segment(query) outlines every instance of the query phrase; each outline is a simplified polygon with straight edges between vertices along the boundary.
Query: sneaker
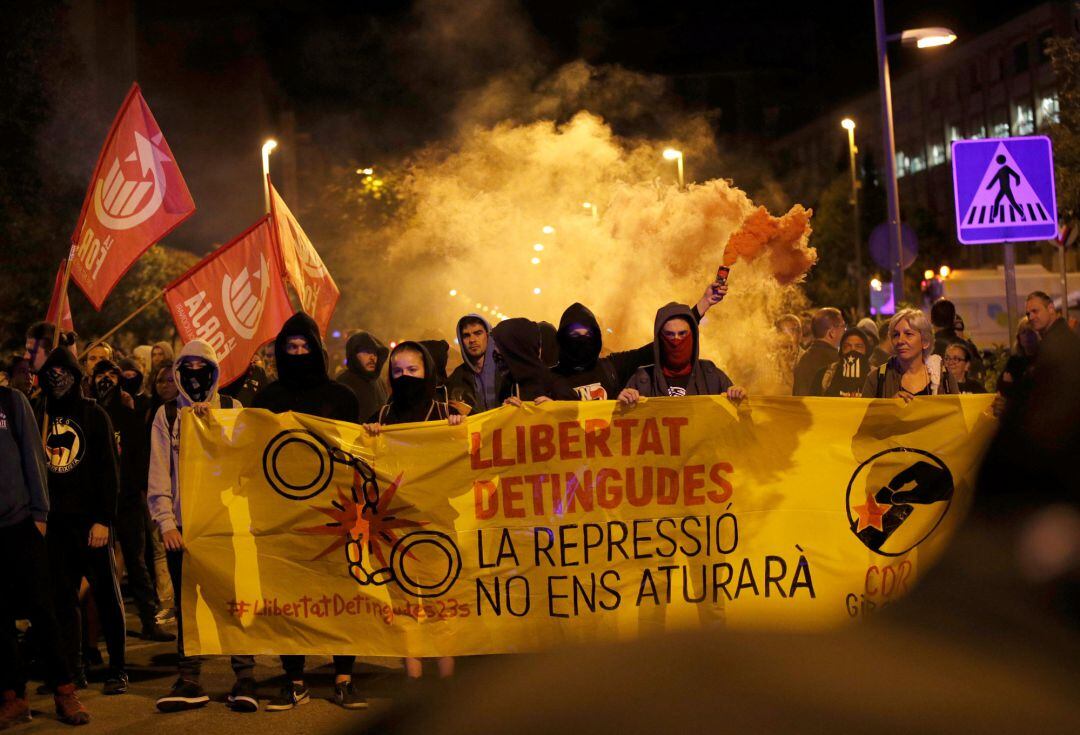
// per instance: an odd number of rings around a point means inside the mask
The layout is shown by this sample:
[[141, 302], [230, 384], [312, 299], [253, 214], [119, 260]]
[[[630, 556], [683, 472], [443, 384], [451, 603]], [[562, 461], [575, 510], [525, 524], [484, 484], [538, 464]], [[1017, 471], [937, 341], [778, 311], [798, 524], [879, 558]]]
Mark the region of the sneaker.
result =
[[157, 710], [164, 712], [174, 712], [195, 709], [206, 705], [210, 699], [198, 682], [181, 677], [177, 679], [169, 693], [159, 698], [156, 703]]
[[25, 695], [21, 697], [17, 696], [14, 690], [4, 690], [2, 698], [2, 704], [0, 704], [0, 731], [32, 720], [28, 700]]
[[339, 682], [335, 683], [335, 691], [333, 699], [334, 703], [346, 709], [363, 709], [368, 707], [368, 701], [363, 697], [356, 694], [352, 680], [345, 682]]
[[84, 690], [88, 688], [88, 682], [85, 668], [80, 668], [75, 674], [73, 681], [75, 687], [80, 690]]
[[171, 607], [169, 608], [165, 608], [159, 611], [155, 616], [155, 622], [161, 625], [169, 623], [176, 622], [176, 609]]
[[257, 684], [253, 678], [247, 677], [237, 680], [227, 698], [228, 708], [235, 712], [246, 713], [258, 712], [259, 707], [257, 692]]
[[122, 670], [110, 672], [106, 679], [103, 691], [104, 695], [118, 695], [127, 693], [129, 682], [128, 675]]
[[141, 636], [144, 640], [159, 642], [168, 642], [177, 640], [175, 635], [165, 630], [156, 622], [152, 621], [143, 625]]
[[74, 684], [68, 683], [58, 687], [54, 696], [54, 703], [56, 712], [61, 722], [75, 726], [87, 724], [90, 720], [90, 716], [78, 697]]
[[282, 711], [291, 709], [297, 706], [305, 704], [310, 701], [309, 691], [302, 682], [290, 682], [284, 683], [278, 695], [272, 699], [266, 706], [266, 711]]

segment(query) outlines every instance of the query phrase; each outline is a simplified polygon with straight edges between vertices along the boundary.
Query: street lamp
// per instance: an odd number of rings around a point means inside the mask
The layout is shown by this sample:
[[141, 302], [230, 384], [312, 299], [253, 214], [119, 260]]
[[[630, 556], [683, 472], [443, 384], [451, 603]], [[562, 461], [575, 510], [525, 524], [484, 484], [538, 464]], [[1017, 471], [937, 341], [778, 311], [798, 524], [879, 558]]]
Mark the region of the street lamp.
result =
[[[851, 184], [851, 194], [850, 201], [853, 210], [854, 234], [855, 275], [856, 283], [861, 284], [863, 280], [862, 259], [861, 223], [858, 196], [859, 181], [858, 183], [856, 156], [858, 151], [855, 142], [855, 122], [850, 118], [844, 118], [841, 122], [841, 126], [848, 132], [848, 138]], [[857, 288], [858, 302], [858, 312], [860, 316], [865, 314], [865, 296], [862, 288]]]
[[956, 40], [956, 35], [950, 29], [937, 27], [906, 30], [900, 34], [886, 35], [883, 0], [874, 0], [876, 41], [882, 114], [882, 129], [886, 168], [887, 197], [891, 251], [891, 265], [895, 303], [899, 304], [904, 299], [902, 237], [896, 174], [895, 142], [887, 41], [899, 41], [906, 45], [914, 45], [920, 49], [950, 44]]
[[684, 175], [684, 159], [681, 151], [672, 148], [668, 148], [663, 151], [663, 158], [670, 161], [677, 161], [678, 182], [680, 191], [685, 188]]
[[270, 172], [269, 160], [270, 154], [278, 145], [277, 141], [273, 139], [267, 139], [262, 146], [261, 151], [265, 209], [268, 214], [271, 210], [269, 181], [268, 177]]

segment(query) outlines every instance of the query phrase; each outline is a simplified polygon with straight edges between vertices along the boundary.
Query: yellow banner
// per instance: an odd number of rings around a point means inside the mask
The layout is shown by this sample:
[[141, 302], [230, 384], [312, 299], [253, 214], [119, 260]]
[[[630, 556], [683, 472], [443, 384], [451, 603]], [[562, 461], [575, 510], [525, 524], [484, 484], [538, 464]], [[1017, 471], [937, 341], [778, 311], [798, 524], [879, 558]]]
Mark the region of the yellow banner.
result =
[[534, 650], [570, 641], [628, 637], [697, 624], [791, 629], [822, 628], [864, 619], [909, 591], [928, 564], [941, 552], [971, 500], [974, 470], [995, 426], [987, 395], [896, 400], [752, 398], [737, 408], [723, 397], [649, 399], [630, 409], [611, 402], [552, 403], [483, 413], [454, 428], [443, 422], [387, 427], [375, 438], [354, 424], [255, 410], [215, 411], [206, 421], [184, 413], [180, 479], [186, 553], [183, 584], [185, 644], [189, 654], [332, 654], [438, 656]]

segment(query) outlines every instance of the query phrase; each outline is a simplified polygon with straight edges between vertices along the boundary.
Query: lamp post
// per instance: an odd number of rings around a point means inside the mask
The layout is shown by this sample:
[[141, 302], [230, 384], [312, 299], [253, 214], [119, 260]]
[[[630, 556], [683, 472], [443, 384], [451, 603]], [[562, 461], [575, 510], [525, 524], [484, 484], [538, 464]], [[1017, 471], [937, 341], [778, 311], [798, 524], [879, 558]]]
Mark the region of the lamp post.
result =
[[671, 148], [663, 150], [663, 156], [666, 160], [673, 161], [677, 161], [678, 184], [681, 191], [685, 188], [684, 173], [684, 160], [682, 151]]
[[264, 197], [264, 201], [266, 213], [270, 213], [271, 209], [269, 181], [268, 178], [270, 172], [269, 159], [271, 153], [278, 145], [277, 141], [273, 139], [267, 139], [262, 146], [261, 151]]
[[950, 44], [956, 40], [956, 35], [950, 29], [938, 27], [906, 30], [900, 34], [886, 35], [883, 0], [874, 0], [875, 28], [882, 115], [882, 130], [886, 169], [887, 198], [894, 302], [898, 307], [904, 296], [902, 238], [899, 201], [896, 173], [895, 144], [889, 65], [886, 42], [899, 40], [906, 45], [914, 45], [920, 48], [928, 48]]
[[865, 315], [865, 295], [861, 286], [863, 279], [862, 256], [862, 241], [860, 211], [858, 195], [859, 184], [858, 180], [856, 156], [858, 151], [855, 142], [855, 123], [851, 118], [846, 118], [841, 121], [841, 126], [848, 132], [848, 138], [851, 184], [851, 194], [850, 201], [853, 212], [853, 221], [855, 280], [857, 284], [858, 310], [860, 316]]

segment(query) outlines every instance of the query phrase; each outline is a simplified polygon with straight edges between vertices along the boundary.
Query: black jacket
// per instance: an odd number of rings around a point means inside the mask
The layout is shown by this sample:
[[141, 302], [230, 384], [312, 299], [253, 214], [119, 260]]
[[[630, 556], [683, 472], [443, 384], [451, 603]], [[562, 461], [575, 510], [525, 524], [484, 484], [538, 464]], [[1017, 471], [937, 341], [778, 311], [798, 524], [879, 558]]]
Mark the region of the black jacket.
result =
[[[733, 384], [729, 377], [713, 363], [699, 358], [700, 341], [698, 323], [690, 307], [672, 302], [659, 309], [654, 323], [653, 364], [638, 368], [625, 387], [636, 389], [642, 396], [701, 395], [721, 395]], [[685, 393], [671, 389], [668, 378], [662, 372], [661, 331], [664, 324], [671, 319], [676, 317], [685, 319], [689, 323], [694, 342], [690, 373], [686, 381]]]
[[969, 364], [969, 375], [975, 377], [983, 375], [984, 367], [981, 355], [974, 343], [959, 336], [952, 326], [935, 330], [935, 342], [932, 354], [938, 355], [944, 358], [947, 347], [952, 344], [959, 344], [964, 346], [971, 356], [971, 360]]
[[391, 355], [407, 348], [421, 353], [424, 367], [424, 376], [423, 395], [409, 403], [405, 403], [400, 395], [396, 396], [392, 393], [388, 403], [370, 417], [369, 422], [387, 425], [434, 420], [446, 419], [451, 412], [446, 402], [439, 399], [437, 390], [440, 370], [424, 342], [404, 341], [397, 345]]
[[[493, 357], [494, 343], [489, 322], [477, 313], [464, 315], [458, 322], [456, 332], [462, 358], [462, 364], [456, 367], [448, 377], [447, 386], [450, 401], [466, 403], [474, 414], [497, 408], [501, 405], [500, 395], [504, 392], [503, 383], [506, 378], [506, 373], [498, 368]], [[467, 352], [462, 331], [465, 322], [474, 320], [482, 323], [488, 333], [488, 344], [482, 367], [478, 367], [477, 363]]]
[[[369, 417], [387, 402], [388, 396], [386, 388], [380, 377], [390, 351], [382, 342], [366, 331], [361, 331], [349, 336], [346, 345], [346, 370], [338, 376], [337, 381], [351, 389], [356, 396], [359, 403], [359, 417]], [[374, 373], [369, 373], [362, 368], [355, 357], [361, 350], [375, 353], [377, 357], [376, 367]]]
[[120, 503], [146, 503], [147, 477], [145, 470], [149, 463], [148, 454], [149, 448], [142, 416], [133, 408], [124, 406], [118, 386], [105, 399], [99, 399], [99, 404], [108, 415], [114, 431], [114, 441], [119, 459]]
[[502, 362], [508, 374], [501, 387], [500, 402], [511, 396], [516, 396], [523, 400], [532, 400], [541, 396], [553, 397], [554, 387], [554, 377], [549, 367], [552, 349], [551, 342], [545, 335], [546, 331], [539, 323], [523, 318], [512, 318], [500, 322], [493, 329], [491, 333], [500, 354]]
[[[357, 397], [350, 388], [329, 378], [327, 372], [326, 357], [318, 327], [312, 318], [303, 312], [298, 312], [286, 321], [275, 340], [275, 357], [279, 378], [258, 392], [252, 404], [253, 408], [264, 408], [276, 413], [291, 411], [329, 419], [357, 422], [361, 419]], [[306, 355], [288, 355], [285, 350], [287, 337], [301, 335], [308, 340], [311, 351]]]
[[47, 396], [49, 427], [46, 443], [46, 455], [51, 513], [74, 516], [110, 526], [116, 517], [119, 482], [114, 430], [108, 415], [95, 401], [82, 397], [79, 387], [83, 376], [77, 360], [66, 348], [56, 348], [49, 356], [42, 369], [43, 375], [55, 366], [62, 368], [72, 375], [75, 383], [63, 397]]
[[837, 359], [838, 353], [837, 348], [820, 339], [815, 340], [800, 359], [795, 368], [792, 395], [797, 396], [809, 396], [820, 395], [820, 383], [815, 386], [815, 379]]
[[231, 383], [223, 388], [219, 389], [218, 393], [235, 399], [241, 406], [251, 406], [257, 393], [270, 382], [264, 368], [249, 363], [248, 369]]

